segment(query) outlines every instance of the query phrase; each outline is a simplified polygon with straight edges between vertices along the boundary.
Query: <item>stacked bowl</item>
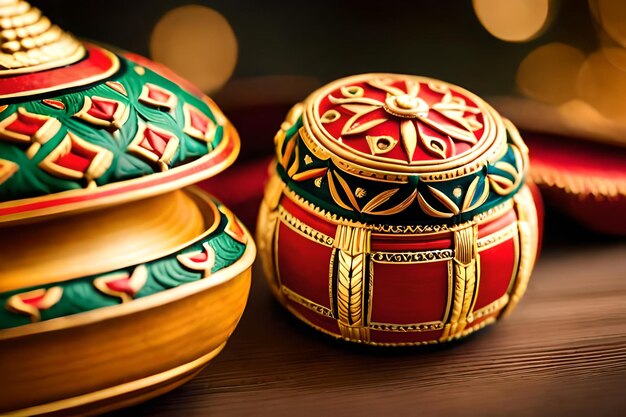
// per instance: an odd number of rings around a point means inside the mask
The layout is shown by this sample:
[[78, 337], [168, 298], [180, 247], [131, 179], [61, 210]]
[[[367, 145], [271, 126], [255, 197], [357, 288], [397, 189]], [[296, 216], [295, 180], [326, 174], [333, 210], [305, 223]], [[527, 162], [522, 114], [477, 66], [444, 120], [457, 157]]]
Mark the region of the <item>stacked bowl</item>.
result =
[[21, 415], [95, 413], [132, 404], [168, 391], [188, 380], [220, 352], [238, 322], [246, 303], [255, 248], [249, 234], [227, 207], [197, 188], [182, 188], [221, 172], [233, 162], [239, 151], [239, 138], [234, 128], [210, 99], [163, 67], [138, 56], [79, 41], [55, 25], [27, 2], [7, 0], [0, 7], [2, 22], [0, 62], [0, 308], [0, 413]]

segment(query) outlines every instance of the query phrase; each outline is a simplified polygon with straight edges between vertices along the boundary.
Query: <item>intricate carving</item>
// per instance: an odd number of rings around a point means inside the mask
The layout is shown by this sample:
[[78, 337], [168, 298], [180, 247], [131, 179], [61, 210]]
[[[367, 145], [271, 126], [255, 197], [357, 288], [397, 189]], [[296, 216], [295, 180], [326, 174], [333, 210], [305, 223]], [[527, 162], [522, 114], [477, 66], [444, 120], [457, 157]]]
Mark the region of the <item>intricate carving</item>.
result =
[[31, 158], [37, 153], [41, 146], [57, 134], [61, 127], [61, 123], [57, 119], [50, 116], [37, 114], [29, 112], [24, 107], [19, 107], [16, 112], [12, 114], [0, 122], [0, 138], [19, 143], [29, 144], [30, 146], [26, 152], [27, 156]]
[[366, 304], [368, 297], [366, 288], [368, 277], [366, 271], [367, 258], [370, 252], [370, 245], [371, 233], [367, 228], [340, 225], [337, 230], [335, 239], [337, 270], [336, 282], [337, 294], [337, 306], [338, 322], [342, 335], [346, 338], [350, 339], [365, 340], [369, 339]]
[[144, 104], [160, 109], [164, 109], [170, 111], [175, 108], [178, 100], [175, 94], [157, 85], [150, 83], [145, 83], [140, 94], [138, 101]]
[[443, 341], [452, 339], [460, 336], [468, 323], [468, 317], [472, 309], [473, 304], [478, 289], [479, 273], [479, 257], [476, 244], [477, 226], [470, 224], [458, 228], [454, 232], [454, 294], [451, 307], [451, 311], [447, 322], [444, 327], [444, 332], [440, 339]]
[[[450, 139], [475, 145], [480, 137], [474, 133], [484, 127], [477, 117], [482, 117], [479, 109], [471, 104], [458, 93], [454, 96], [449, 86], [442, 83], [426, 83], [407, 78], [400, 80], [388, 78], [372, 78], [362, 86], [340, 87], [341, 97], [336, 97], [334, 91], [327, 95], [327, 100], [337, 107], [327, 110], [319, 120], [326, 125], [336, 122], [342, 118], [341, 111], [352, 113], [340, 130], [341, 138], [347, 138], [371, 131], [380, 125], [399, 122], [400, 139], [405, 153], [406, 162], [410, 164], [417, 160], [424, 159], [424, 154], [416, 159], [415, 152], [419, 143], [427, 154], [443, 160], [454, 155], [454, 142], [447, 143]], [[372, 155], [389, 152], [396, 143], [388, 140], [388, 146], [383, 148], [372, 146], [372, 135], [366, 135]], [[380, 98], [376, 90], [386, 93], [386, 98]], [[428, 90], [424, 95], [420, 95], [421, 88]], [[358, 94], [353, 94], [349, 92], [357, 90]]]
[[435, 261], [453, 259], [453, 251], [450, 249], [440, 249], [438, 250], [432, 250], [413, 252], [388, 252], [378, 251], [372, 252], [372, 261], [380, 263], [407, 264], [431, 262]]
[[15, 74], [38, 71], [70, 64], [80, 60], [85, 54], [85, 49], [73, 36], [63, 31], [57, 26], [52, 24], [48, 18], [42, 15], [39, 9], [31, 7], [26, 1], [11, 0], [2, 6], [2, 31], [0, 35], [0, 71], [6, 74]]
[[128, 119], [129, 115], [129, 109], [125, 104], [117, 100], [96, 96], [85, 96], [83, 107], [74, 116], [96, 126], [108, 128], [114, 130], [120, 129]]
[[128, 147], [128, 151], [158, 165], [161, 171], [167, 171], [178, 148], [180, 141], [174, 134], [166, 130], [140, 121], [138, 124], [138, 130], [135, 137], [130, 143]]
[[182, 265], [191, 270], [196, 271], [201, 271], [204, 277], [210, 276], [215, 265], [216, 255], [212, 247], [205, 241], [202, 245], [202, 249], [180, 254], [176, 258]]
[[27, 292], [14, 295], [9, 298], [5, 305], [8, 310], [21, 314], [28, 315], [31, 319], [31, 321], [36, 322], [41, 320], [41, 310], [46, 310], [57, 304], [63, 295], [63, 291], [61, 287], [52, 287], [47, 289], [38, 289]]
[[278, 214], [281, 220], [294, 231], [303, 236], [326, 246], [333, 246], [334, 240], [333, 238], [318, 231], [307, 225], [291, 214], [280, 204], [278, 207]]
[[55, 149], [54, 149], [40, 162], [39, 166], [44, 170], [51, 174], [62, 178], [75, 179], [86, 179], [88, 187], [96, 187], [95, 180], [104, 174], [111, 164], [113, 159], [113, 154], [108, 150], [84, 140], [69, 131], [64, 138]]
[[105, 294], [120, 298], [123, 303], [130, 302], [143, 287], [147, 281], [148, 275], [148, 271], [145, 265], [140, 265], [135, 267], [132, 273], [122, 272], [118, 272], [102, 276], [94, 279], [93, 284], [98, 290]]

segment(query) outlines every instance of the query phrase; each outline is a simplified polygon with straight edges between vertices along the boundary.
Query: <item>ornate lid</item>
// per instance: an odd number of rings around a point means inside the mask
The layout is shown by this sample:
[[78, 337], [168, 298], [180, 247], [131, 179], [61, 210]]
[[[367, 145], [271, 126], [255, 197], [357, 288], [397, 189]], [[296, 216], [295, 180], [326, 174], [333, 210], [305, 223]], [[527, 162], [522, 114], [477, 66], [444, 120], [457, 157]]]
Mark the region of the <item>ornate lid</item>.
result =
[[210, 99], [166, 68], [134, 54], [113, 52], [92, 44], [81, 42], [52, 23], [37, 9], [20, 0], [0, 0], [0, 165], [0, 224], [129, 201], [173, 190], [215, 175], [233, 162], [239, 152], [239, 139], [233, 127]]
[[527, 151], [515, 128], [479, 97], [459, 87], [437, 80], [418, 76], [391, 74], [365, 74], [338, 80], [317, 90], [302, 104], [296, 105], [283, 125], [276, 138], [279, 173], [295, 193], [321, 208], [357, 221], [369, 221], [374, 216], [395, 216], [388, 221], [413, 220], [459, 222], [508, 198], [521, 186], [525, 173]]

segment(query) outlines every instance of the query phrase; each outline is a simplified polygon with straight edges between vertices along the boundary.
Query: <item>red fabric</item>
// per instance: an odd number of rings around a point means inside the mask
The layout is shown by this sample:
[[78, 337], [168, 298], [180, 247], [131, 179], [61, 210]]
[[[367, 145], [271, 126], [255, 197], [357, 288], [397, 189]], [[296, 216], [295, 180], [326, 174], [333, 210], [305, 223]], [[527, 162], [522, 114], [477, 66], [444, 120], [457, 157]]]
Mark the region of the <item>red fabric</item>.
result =
[[[626, 236], [626, 196], [622, 192], [612, 196], [604, 195], [602, 190], [595, 184], [626, 184], [626, 148], [581, 141], [575, 139], [527, 132], [523, 135], [530, 150], [531, 166], [531, 176], [537, 180], [548, 205], [566, 214], [593, 230], [603, 233]], [[569, 182], [586, 184], [580, 189], [570, 190]], [[559, 181], [554, 181], [555, 172]]]

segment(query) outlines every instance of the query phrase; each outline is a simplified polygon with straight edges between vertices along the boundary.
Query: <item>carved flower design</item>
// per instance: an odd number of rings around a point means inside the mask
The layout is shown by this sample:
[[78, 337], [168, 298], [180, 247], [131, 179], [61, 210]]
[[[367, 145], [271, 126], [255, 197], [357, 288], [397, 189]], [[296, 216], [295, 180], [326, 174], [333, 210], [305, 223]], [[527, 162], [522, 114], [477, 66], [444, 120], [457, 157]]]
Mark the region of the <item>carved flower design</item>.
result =
[[327, 96], [330, 105], [321, 117], [321, 122], [327, 126], [336, 122], [343, 122], [337, 139], [346, 143], [350, 140], [364, 137], [372, 155], [389, 154], [401, 142], [404, 158], [409, 164], [424, 158], [415, 154], [419, 146], [424, 153], [434, 159], [445, 159], [462, 152], [457, 152], [456, 143], [465, 143], [471, 147], [477, 143], [483, 125], [478, 118], [481, 114], [481, 110], [459, 94], [455, 94], [447, 84], [432, 82], [420, 82], [411, 79], [399, 80], [380, 78], [370, 80], [360, 85], [345, 86]]

